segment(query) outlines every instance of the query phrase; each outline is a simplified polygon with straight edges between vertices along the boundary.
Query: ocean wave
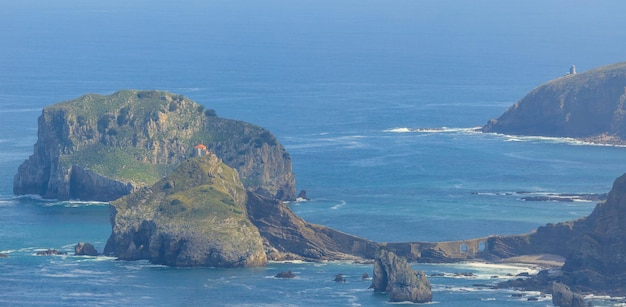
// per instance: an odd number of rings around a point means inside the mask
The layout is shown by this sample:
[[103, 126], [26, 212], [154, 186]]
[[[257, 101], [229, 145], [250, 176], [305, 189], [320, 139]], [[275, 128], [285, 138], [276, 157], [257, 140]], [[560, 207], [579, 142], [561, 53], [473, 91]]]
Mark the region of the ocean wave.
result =
[[507, 141], [512, 142], [534, 142], [549, 143], [566, 144], [580, 146], [591, 146], [614, 147], [626, 147], [626, 145], [609, 144], [597, 143], [591, 142], [569, 137], [560, 137], [538, 136], [532, 136], [512, 135], [497, 133], [485, 133], [491, 135], [503, 138]]
[[16, 113], [33, 112], [41, 112], [42, 110], [42, 108], [24, 108], [12, 109], [8, 108], [10, 109], [0, 109], [0, 113]]
[[57, 201], [53, 202], [49, 202], [43, 205], [47, 207], [58, 206], [62, 206], [68, 208], [74, 208], [90, 206], [102, 206], [109, 205], [109, 203], [107, 202], [93, 201]]
[[473, 133], [480, 133], [480, 127], [462, 128], [439, 127], [429, 128], [415, 128], [401, 127], [392, 128], [384, 130], [382, 132], [395, 133]]
[[0, 199], [0, 206], [11, 206], [17, 204], [17, 200], [13, 199]]
[[[538, 266], [533, 264], [515, 263], [498, 264], [494, 263], [478, 262], [460, 262], [462, 263], [442, 264], [438, 265], [438, 270], [434, 271], [443, 274], [443, 278], [472, 279], [487, 280], [498, 279], [509, 279], [520, 273], [536, 274], [542, 269]], [[467, 272], [472, 274], [470, 275], [466, 275], [458, 272]]]
[[488, 196], [507, 196], [514, 197], [521, 201], [530, 202], [557, 202], [562, 204], [565, 206], [572, 206], [577, 207], [582, 203], [586, 204], [593, 203], [597, 203], [606, 200], [607, 194], [587, 193], [560, 193], [554, 192], [532, 191], [520, 191], [514, 192], [510, 191], [498, 192], [484, 192], [471, 192], [475, 195]]
[[285, 148], [288, 150], [311, 149], [328, 147], [331, 146], [341, 146], [345, 148], [361, 148], [365, 146], [360, 140], [368, 137], [367, 136], [361, 135], [350, 135], [346, 136], [329, 137], [317, 138], [308, 138], [304, 139], [300, 138], [296, 139], [288, 139], [284, 144]]
[[340, 201], [340, 203], [331, 207], [330, 209], [336, 210], [346, 205], [347, 204], [346, 201], [342, 201], [344, 200]]

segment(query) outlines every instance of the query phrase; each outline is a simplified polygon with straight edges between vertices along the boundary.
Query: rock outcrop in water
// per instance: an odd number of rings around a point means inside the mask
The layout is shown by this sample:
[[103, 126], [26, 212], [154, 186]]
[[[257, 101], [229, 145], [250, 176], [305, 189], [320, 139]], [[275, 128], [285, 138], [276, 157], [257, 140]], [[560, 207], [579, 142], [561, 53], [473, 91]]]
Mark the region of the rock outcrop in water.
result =
[[295, 199], [295, 182], [289, 155], [268, 130], [247, 123], [217, 117], [214, 112], [182, 96], [160, 91], [146, 91], [124, 90], [108, 96], [91, 94], [44, 108], [43, 112], [38, 121], [38, 136], [33, 155], [20, 166], [14, 180], [13, 190], [16, 195], [36, 194], [46, 198], [110, 201], [156, 182], [175, 168], [178, 164], [194, 155], [198, 144], [204, 144], [207, 150], [216, 154], [228, 165], [238, 170], [245, 188], [267, 197], [288, 200]]
[[389, 295], [390, 302], [402, 302], [407, 301], [415, 303], [424, 303], [432, 301], [431, 285], [423, 271], [414, 271], [405, 259], [384, 248], [380, 248], [376, 253], [372, 283], [370, 287], [376, 292], [383, 292]]
[[564, 76], [541, 85], [532, 91], [512, 106], [502, 115], [497, 119], [493, 119], [481, 129], [485, 132], [492, 132], [515, 135], [525, 135], [575, 138], [593, 142], [622, 144], [626, 142], [626, 61], [576, 74]]
[[91, 243], [85, 243], [79, 242], [74, 248], [75, 252], [74, 256], [98, 256], [99, 254], [95, 248]]
[[583, 307], [587, 306], [584, 301], [584, 298], [580, 294], [576, 294], [571, 291], [566, 285], [559, 283], [555, 282], [552, 286], [552, 302], [554, 306], [567, 307]]
[[237, 172], [222, 162], [216, 155], [210, 155], [191, 159], [183, 162], [175, 171], [152, 186], [140, 190], [111, 203], [111, 220], [113, 230], [104, 250], [104, 255], [112, 254], [123, 260], [149, 259], [152, 263], [175, 266], [245, 267], [266, 265], [267, 261], [262, 238], [258, 230], [249, 220], [246, 213], [247, 194], [239, 179]]

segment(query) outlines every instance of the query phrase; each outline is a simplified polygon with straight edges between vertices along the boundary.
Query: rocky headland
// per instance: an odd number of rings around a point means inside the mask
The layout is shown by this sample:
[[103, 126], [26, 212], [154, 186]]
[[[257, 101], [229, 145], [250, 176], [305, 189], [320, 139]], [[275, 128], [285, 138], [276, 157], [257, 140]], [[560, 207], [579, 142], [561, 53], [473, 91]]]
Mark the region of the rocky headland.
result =
[[178, 266], [244, 267], [265, 265], [268, 260], [306, 260], [310, 261], [372, 258], [378, 245], [371, 241], [348, 235], [326, 227], [308, 223], [298, 217], [281, 201], [264, 197], [254, 192], [245, 190], [236, 171], [228, 166], [213, 153], [206, 156], [187, 160], [167, 176], [150, 187], [144, 188], [111, 203], [111, 221], [113, 230], [104, 250], [104, 255], [112, 255], [124, 260], [148, 259], [153, 263]]
[[45, 107], [38, 121], [38, 139], [34, 147], [34, 152], [19, 168], [14, 178], [13, 190], [15, 195], [34, 194], [47, 198], [66, 200], [70, 199], [111, 201], [144, 187], [152, 185], [170, 172], [183, 161], [205, 150], [215, 153], [228, 165], [236, 169], [246, 189], [268, 197], [286, 200], [296, 199], [295, 182], [289, 154], [269, 131], [248, 123], [218, 117], [215, 112], [180, 95], [158, 91], [123, 90], [107, 96], [91, 94]]
[[626, 62], [623, 62], [594, 69], [581, 73], [568, 75], [552, 80], [537, 87], [520, 100], [514, 104], [503, 114], [499, 118], [490, 120], [482, 129], [483, 132], [491, 132], [514, 135], [568, 137], [596, 143], [609, 144], [626, 144]]
[[184, 161], [177, 169], [153, 185], [142, 189], [111, 203], [111, 220], [113, 230], [104, 250], [104, 255], [114, 255], [123, 260], [149, 259], [152, 263], [179, 266], [245, 267], [265, 265], [267, 261], [262, 239], [257, 228], [248, 220], [246, 212], [246, 192], [235, 170], [227, 166], [215, 155], [211, 154]]

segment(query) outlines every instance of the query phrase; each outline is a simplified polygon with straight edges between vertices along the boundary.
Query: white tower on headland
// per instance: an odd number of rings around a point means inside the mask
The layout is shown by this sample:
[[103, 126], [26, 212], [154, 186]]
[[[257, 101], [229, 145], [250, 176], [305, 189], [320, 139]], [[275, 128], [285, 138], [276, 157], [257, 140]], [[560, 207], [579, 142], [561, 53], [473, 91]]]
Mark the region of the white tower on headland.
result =
[[575, 65], [572, 65], [569, 70], [569, 74], [572, 75], [576, 74], [576, 69]]

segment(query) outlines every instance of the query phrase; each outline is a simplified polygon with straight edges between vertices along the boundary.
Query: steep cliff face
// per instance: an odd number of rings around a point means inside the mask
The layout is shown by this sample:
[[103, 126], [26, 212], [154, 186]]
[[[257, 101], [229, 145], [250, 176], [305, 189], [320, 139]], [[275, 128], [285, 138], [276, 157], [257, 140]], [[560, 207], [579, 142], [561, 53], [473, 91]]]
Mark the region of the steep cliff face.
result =
[[259, 230], [264, 239], [268, 257], [272, 260], [282, 260], [293, 259], [313, 261], [363, 258], [372, 259], [379, 245], [374, 242], [361, 238], [343, 233], [327, 227], [308, 223], [296, 215], [282, 202], [265, 198], [252, 192], [248, 192], [247, 212], [251, 221]]
[[267, 261], [262, 239], [257, 228], [249, 220], [246, 213], [246, 192], [240, 181], [236, 171], [226, 165], [215, 154], [185, 161], [175, 171], [152, 186], [138, 191], [111, 203], [111, 220], [113, 230], [103, 254], [114, 255], [123, 260], [147, 259], [154, 263], [175, 266], [244, 267], [265, 265]]
[[14, 193], [19, 195], [26, 194], [39, 194], [46, 198], [96, 200], [113, 200], [157, 181], [186, 159], [196, 154], [195, 146], [201, 144], [224, 160], [226, 164], [237, 169], [246, 188], [269, 197], [283, 199], [295, 199], [295, 182], [289, 155], [268, 130], [247, 123], [217, 117], [214, 112], [182, 96], [165, 92], [124, 90], [107, 96], [89, 94], [76, 99], [46, 107], [39, 119], [38, 139], [32, 156], [20, 166], [14, 180]]
[[623, 62], [590, 70], [583, 73], [561, 77], [539, 86], [513, 105], [501, 117], [492, 120], [481, 129], [485, 132], [492, 132], [517, 135], [534, 135], [578, 138], [592, 141], [608, 143], [623, 143], [626, 139], [626, 62]]
[[586, 219], [587, 228], [583, 234], [576, 237], [576, 246], [567, 258], [563, 270], [566, 275], [566, 283], [571, 287], [579, 291], [607, 292], [607, 293], [623, 295], [626, 288], [626, 174], [616, 179], [606, 202], [598, 204], [592, 213]]

